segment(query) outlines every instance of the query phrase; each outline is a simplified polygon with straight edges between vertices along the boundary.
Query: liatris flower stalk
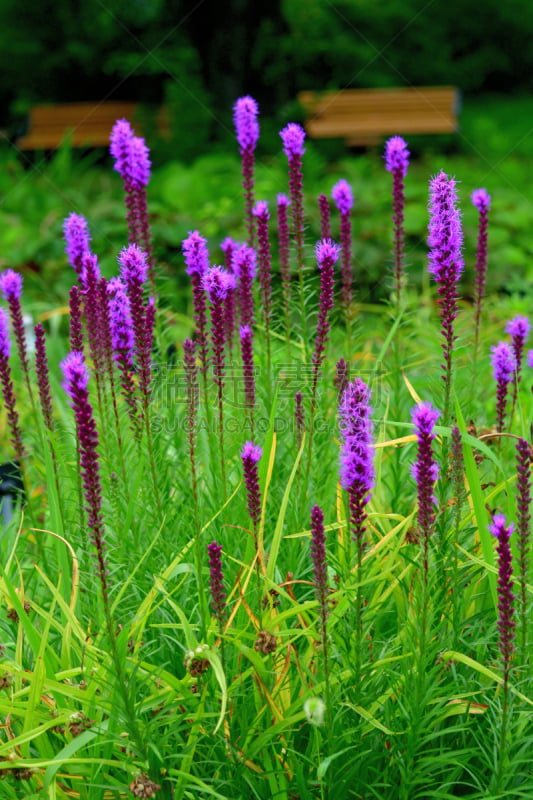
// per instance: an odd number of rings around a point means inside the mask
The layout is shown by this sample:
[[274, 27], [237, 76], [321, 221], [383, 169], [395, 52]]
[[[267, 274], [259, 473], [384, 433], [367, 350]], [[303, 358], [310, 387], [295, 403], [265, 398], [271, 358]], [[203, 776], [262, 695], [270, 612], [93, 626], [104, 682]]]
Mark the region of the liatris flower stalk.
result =
[[288, 207], [290, 203], [288, 197], [280, 192], [277, 196], [278, 238], [278, 254], [284, 302], [287, 344], [288, 350], [290, 342], [290, 240], [288, 220]]
[[[225, 303], [225, 319], [226, 339], [230, 348], [230, 356], [233, 352], [233, 342], [236, 319], [236, 288], [228, 291]], [[234, 275], [233, 260], [233, 254], [238, 244], [228, 236], [221, 244], [220, 247], [224, 255], [224, 267], [230, 274]]]
[[332, 188], [332, 197], [334, 202], [340, 213], [340, 239], [342, 256], [341, 260], [342, 288], [342, 297], [345, 313], [345, 317], [347, 324], [349, 323], [350, 307], [352, 296], [352, 237], [351, 212], [353, 205], [353, 195], [351, 187], [346, 180], [342, 179]]
[[103, 388], [106, 365], [105, 340], [105, 334], [103, 327], [101, 300], [98, 288], [98, 283], [101, 277], [97, 256], [87, 251], [83, 258], [82, 272], [80, 276], [84, 301], [84, 311], [89, 349], [93, 364], [97, 389], [98, 407], [103, 420]]
[[246, 245], [242, 245], [235, 251], [234, 258], [234, 275], [237, 282], [241, 325], [248, 325], [253, 328], [254, 319], [253, 281], [255, 276], [256, 268], [256, 254], [254, 250]]
[[9, 269], [0, 274], [0, 291], [8, 304], [12, 327], [19, 356], [32, 406], [34, 406], [34, 402], [27, 355], [26, 339], [21, 302], [23, 283], [23, 279], [20, 274], [11, 269]]
[[500, 342], [495, 346], [491, 348], [491, 361], [493, 369], [493, 377], [497, 384], [496, 393], [497, 400], [496, 405], [497, 431], [502, 432], [504, 428], [504, 424], [507, 400], [508, 386], [514, 379], [516, 368], [516, 361], [512, 351], [508, 344], [504, 342]]
[[260, 292], [266, 336], [267, 355], [268, 373], [270, 373], [270, 333], [271, 311], [271, 255], [269, 237], [269, 223], [270, 215], [266, 201], [260, 201], [254, 207], [252, 212], [257, 221], [258, 259]]
[[299, 450], [301, 446], [305, 429], [303, 402], [303, 398], [302, 394], [299, 390], [295, 395], [294, 417], [296, 441], [297, 449]]
[[113, 358], [117, 364], [120, 374], [120, 382], [123, 396], [127, 405], [131, 428], [136, 438], [140, 439], [141, 431], [134, 377], [134, 335], [129, 298], [126, 292], [126, 287], [122, 280], [115, 278], [107, 283], [109, 314], [109, 323], [112, 345]]
[[87, 220], [82, 216], [72, 212], [64, 221], [63, 228], [65, 243], [65, 250], [70, 264], [80, 279], [83, 268], [84, 257], [90, 253], [90, 234]]
[[444, 359], [443, 372], [444, 389], [443, 422], [447, 426], [449, 416], [452, 385], [452, 358], [455, 339], [454, 322], [457, 315], [458, 282], [464, 267], [461, 249], [463, 240], [460, 216], [457, 206], [456, 181], [442, 172], [430, 181], [430, 215], [428, 243], [430, 248], [429, 259], [429, 271], [436, 281], [440, 308], [441, 326]]
[[226, 495], [226, 489], [224, 446], [223, 394], [225, 366], [224, 346], [225, 342], [224, 311], [224, 304], [228, 291], [235, 287], [234, 276], [225, 271], [222, 267], [214, 266], [204, 274], [203, 287], [207, 293], [211, 304], [211, 325], [212, 359], [214, 374], [214, 379], [217, 386], [219, 415], [219, 436], [221, 456], [221, 469], [223, 490]]
[[485, 189], [481, 188], [474, 191], [471, 196], [471, 202], [478, 209], [479, 215], [475, 270], [475, 292], [474, 297], [475, 319], [474, 354], [474, 360], [476, 359], [478, 350], [482, 303], [485, 295], [486, 274], [487, 270], [488, 256], [487, 244], [488, 240], [488, 213], [490, 209], [491, 201], [491, 197]]
[[512, 558], [510, 544], [510, 539], [513, 529], [513, 524], [507, 526], [504, 514], [495, 514], [489, 527], [490, 532], [498, 541], [497, 547], [498, 563], [498, 579], [497, 586], [499, 619], [498, 617], [499, 647], [502, 658], [504, 678], [503, 683], [505, 692], [508, 686], [510, 672], [514, 651], [515, 624], [514, 611], [514, 602], [512, 572]]
[[320, 507], [316, 504], [311, 511], [311, 556], [313, 564], [313, 572], [315, 592], [320, 612], [320, 631], [324, 665], [324, 673], [326, 693], [326, 703], [328, 714], [330, 710], [330, 695], [327, 634], [327, 620], [329, 612], [328, 603], [328, 596], [329, 592], [328, 585], [326, 550], [326, 540], [324, 526], [324, 516]]
[[318, 198], [318, 202], [320, 217], [320, 239], [332, 239], [330, 219], [331, 212], [328, 197], [324, 194], [320, 194]]
[[81, 294], [78, 286], [73, 286], [69, 291], [69, 309], [70, 313], [69, 322], [69, 345], [71, 351], [83, 352], [83, 336], [81, 316]]
[[126, 119], [117, 120], [112, 130], [110, 140], [110, 152], [115, 161], [114, 168], [120, 175], [123, 181], [127, 214], [127, 220], [129, 236], [129, 243], [138, 245], [145, 251], [148, 263], [151, 284], [154, 284], [154, 264], [149, 221], [147, 208], [146, 189], [150, 179], [151, 167], [148, 149], [144, 140], [140, 137], [135, 136], [130, 124]]
[[8, 316], [4, 309], [0, 308], [0, 381], [3, 399], [7, 414], [7, 418], [16, 459], [21, 462], [25, 455], [21, 432], [19, 424], [19, 417], [16, 408], [16, 401], [9, 362], [11, 346], [9, 334], [9, 325]]
[[182, 244], [187, 273], [191, 279], [196, 340], [200, 357], [204, 379], [204, 384], [206, 388], [206, 380], [208, 360], [207, 345], [206, 295], [203, 286], [203, 278], [209, 267], [209, 255], [207, 247], [207, 240], [202, 237], [198, 231], [192, 231]]
[[321, 286], [319, 300], [319, 309], [314, 352], [312, 358], [313, 369], [311, 399], [311, 425], [313, 420], [316, 401], [316, 394], [319, 372], [324, 359], [326, 344], [329, 337], [330, 327], [329, 314], [334, 304], [334, 266], [339, 258], [340, 247], [329, 240], [321, 240], [316, 246], [317, 267], [320, 271]]
[[284, 151], [288, 159], [289, 181], [289, 193], [291, 204], [292, 233], [295, 245], [296, 262], [300, 288], [300, 306], [305, 353], [307, 353], [307, 317], [305, 307], [304, 262], [304, 216], [303, 193], [303, 179], [302, 158], [305, 151], [304, 145], [305, 131], [299, 124], [289, 123], [280, 133]]
[[404, 267], [405, 253], [404, 213], [405, 203], [405, 193], [404, 180], [408, 170], [410, 154], [406, 143], [402, 137], [394, 136], [387, 141], [385, 147], [385, 168], [393, 175], [393, 215], [394, 237], [393, 255], [394, 261], [394, 281], [396, 293], [396, 302], [398, 307], [400, 306], [401, 292], [405, 279]]
[[219, 626], [220, 632], [222, 633], [226, 616], [226, 595], [224, 587], [224, 582], [221, 556], [223, 549], [216, 541], [212, 541], [207, 547], [209, 559], [211, 605]]
[[34, 328], [35, 338], [35, 346], [36, 368], [38, 388], [41, 408], [45, 425], [48, 430], [52, 431], [54, 427], [52, 404], [52, 399], [49, 378], [49, 370], [46, 349], [46, 341], [45, 332], [42, 324], [38, 323]]
[[516, 448], [517, 470], [517, 489], [516, 494], [517, 516], [517, 536], [518, 570], [520, 586], [520, 598], [521, 640], [522, 662], [526, 663], [527, 633], [529, 615], [527, 597], [527, 585], [529, 576], [531, 527], [531, 473], [532, 451], [531, 446], [525, 439], [519, 438]]
[[85, 497], [89, 535], [96, 553], [97, 565], [97, 574], [101, 585], [103, 602], [109, 629], [111, 630], [108, 573], [106, 559], [105, 530], [102, 512], [102, 496], [98, 452], [99, 440], [88, 390], [89, 374], [82, 353], [72, 352], [61, 363], [64, 379], [63, 387], [71, 399], [75, 417], [82, 478]]
[[521, 380], [521, 372], [524, 348], [530, 331], [530, 326], [529, 319], [524, 316], [517, 316], [508, 322], [505, 328], [505, 332], [511, 336], [511, 346], [516, 363], [514, 384], [513, 387], [513, 393], [511, 417], [512, 418], [518, 394], [518, 387]]
[[254, 424], [254, 418], [253, 414], [256, 401], [255, 374], [253, 351], [253, 332], [249, 325], [245, 325], [240, 328], [241, 354], [243, 369], [245, 404], [250, 416], [251, 432], [253, 436]]
[[253, 526], [254, 542], [258, 561], [262, 558], [258, 552], [258, 540], [257, 536], [261, 517], [261, 496], [258, 473], [258, 463], [262, 455], [262, 449], [249, 440], [244, 444], [241, 454], [247, 498], [247, 508]]
[[417, 459], [413, 467], [413, 473], [417, 486], [418, 510], [418, 527], [423, 549], [423, 560], [424, 582], [427, 586], [429, 566], [429, 541], [434, 529], [436, 516], [434, 491], [439, 472], [438, 465], [434, 458], [432, 443], [435, 438], [434, 426], [440, 415], [440, 411], [432, 407], [431, 403], [421, 403], [412, 410], [412, 420], [416, 430], [417, 440]]
[[338, 408], [341, 440], [340, 463], [340, 480], [342, 488], [348, 491], [351, 532], [357, 546], [357, 562], [360, 575], [364, 545], [364, 535], [366, 528], [366, 506], [370, 499], [375, 477], [373, 460], [371, 408], [370, 406], [371, 390], [361, 379], [348, 383]]
[[118, 259], [120, 267], [120, 275], [126, 286], [129, 299], [133, 326], [136, 355], [140, 354], [145, 332], [145, 316], [144, 289], [148, 274], [148, 265], [145, 253], [135, 244], [131, 244], [120, 252]]
[[245, 213], [249, 247], [253, 247], [255, 242], [254, 229], [254, 221], [252, 213], [254, 202], [254, 178], [255, 150], [259, 137], [258, 106], [255, 100], [249, 96], [244, 96], [237, 100], [234, 107], [234, 121], [241, 158]]
[[337, 391], [338, 402], [339, 404], [345, 391], [349, 378], [349, 366], [343, 357], [336, 364], [336, 372], [334, 384]]

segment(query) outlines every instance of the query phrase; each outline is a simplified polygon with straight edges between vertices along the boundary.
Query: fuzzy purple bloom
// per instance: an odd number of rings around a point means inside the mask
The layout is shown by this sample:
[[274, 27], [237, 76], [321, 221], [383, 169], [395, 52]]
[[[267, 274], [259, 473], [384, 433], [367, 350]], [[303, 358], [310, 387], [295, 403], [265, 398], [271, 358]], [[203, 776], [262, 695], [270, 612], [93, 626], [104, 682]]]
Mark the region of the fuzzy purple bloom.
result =
[[20, 461], [24, 458], [25, 452], [22, 440], [18, 414], [16, 408], [16, 401], [9, 363], [10, 351], [9, 321], [8, 316], [4, 309], [0, 307], [0, 384], [11, 435], [11, 439], [16, 457]]
[[221, 554], [224, 549], [214, 541], [207, 546], [209, 559], [211, 604], [214, 613], [221, 628], [223, 627], [226, 611], [224, 583]]
[[510, 539], [513, 529], [513, 524], [507, 526], [504, 514], [495, 514], [489, 527], [490, 532], [498, 541], [497, 547], [498, 563], [498, 579], [497, 586], [499, 619], [498, 617], [499, 647], [502, 657], [504, 674], [504, 684], [507, 686], [514, 649], [513, 641], [515, 634], [514, 601], [512, 573], [512, 558], [510, 544]]
[[368, 503], [374, 484], [375, 477], [373, 460], [371, 408], [370, 406], [371, 390], [361, 379], [357, 378], [352, 382], [348, 382], [338, 409], [339, 415], [340, 430], [342, 442], [340, 456], [340, 479], [341, 485], [345, 490], [357, 492], [363, 506]]
[[345, 179], [341, 179], [333, 186], [331, 194], [334, 202], [337, 208], [342, 215], [349, 215], [353, 207], [353, 193], [350, 184]]
[[488, 193], [485, 188], [480, 188], [473, 191], [471, 195], [471, 201], [473, 205], [477, 208], [479, 212], [489, 212], [491, 205], [491, 197]]
[[384, 155], [386, 170], [393, 174], [398, 173], [401, 178], [405, 177], [407, 173], [409, 164], [409, 159], [410, 155], [407, 144], [403, 138], [399, 136], [393, 136], [386, 142]]
[[235, 288], [236, 283], [234, 276], [226, 271], [223, 267], [217, 266], [213, 266], [207, 270], [203, 277], [202, 285], [212, 303], [221, 302], [225, 300], [229, 291]]
[[463, 238], [460, 214], [457, 208], [456, 181], [442, 172], [430, 181], [430, 215], [428, 244], [430, 248], [428, 271], [436, 281], [440, 308], [441, 330], [443, 338], [444, 369], [443, 379], [445, 383], [444, 414], [444, 423], [447, 424], [451, 392], [452, 372], [452, 358], [455, 339], [454, 322], [458, 312], [457, 303], [457, 284], [464, 268], [462, 253]]
[[82, 478], [88, 517], [87, 521], [90, 531], [89, 535], [96, 552], [97, 562], [97, 573], [101, 583], [104, 604], [108, 608], [109, 596], [105, 548], [105, 537], [104, 524], [101, 510], [102, 500], [98, 452], [99, 440], [93, 413], [88, 394], [89, 372], [81, 352], [72, 352], [60, 363], [64, 376], [63, 388], [71, 399], [75, 417]]
[[116, 361], [124, 363], [129, 369], [133, 369], [134, 351], [134, 334], [130, 304], [125, 285], [118, 277], [109, 281], [107, 286], [109, 313], [109, 321], [112, 343], [113, 357]]
[[125, 118], [117, 121], [113, 127], [110, 138], [110, 152], [115, 161], [114, 168], [120, 175], [126, 183], [136, 187], [141, 186], [145, 187], [149, 183], [150, 173], [150, 166], [149, 151], [142, 137], [136, 137], [130, 123]]
[[184, 255], [186, 266], [186, 273], [190, 276], [197, 273], [202, 277], [209, 267], [209, 254], [207, 246], [207, 240], [197, 231], [191, 231], [189, 235], [182, 243], [182, 248]]
[[209, 255], [207, 247], [207, 240], [200, 235], [198, 231], [192, 231], [182, 244], [182, 249], [184, 254], [187, 274], [191, 277], [191, 281], [193, 304], [193, 314], [196, 330], [195, 335], [198, 345], [199, 353], [202, 365], [202, 372], [206, 381], [208, 359], [207, 350], [207, 331], [206, 296], [202, 285], [203, 277], [209, 268]]
[[424, 578], [427, 582], [428, 568], [429, 539], [433, 531], [436, 518], [434, 488], [439, 475], [438, 465], [434, 459], [432, 443], [435, 438], [434, 426], [440, 415], [440, 411], [432, 407], [431, 403], [421, 403], [411, 411], [413, 424], [416, 430], [417, 440], [417, 459], [413, 467], [413, 473], [417, 486], [418, 508], [418, 525], [423, 547]]
[[518, 383], [521, 377], [521, 369], [524, 349], [530, 330], [530, 323], [528, 318], [524, 316], [517, 316], [508, 322], [505, 328], [505, 332], [509, 334], [512, 340], [511, 345], [516, 364], [516, 378]]
[[0, 274], [0, 290], [5, 300], [10, 303], [14, 301], [19, 301], [22, 295], [23, 279], [20, 274], [11, 269], [8, 269]]
[[238, 99], [234, 106], [234, 122], [237, 138], [241, 153], [247, 150], [254, 150], [258, 141], [260, 132], [258, 118], [259, 109], [256, 101], [251, 96], [245, 96]]
[[54, 429], [52, 404], [52, 398], [49, 379], [49, 369], [46, 348], [46, 339], [43, 324], [39, 323], [34, 327], [35, 339], [35, 357], [38, 389], [40, 402], [44, 420], [46, 427], [50, 430]]
[[304, 143], [306, 134], [304, 129], [297, 123], [289, 123], [280, 133], [285, 154], [289, 159], [296, 157], [302, 157], [305, 152]]
[[122, 249], [118, 257], [118, 261], [120, 268], [121, 276], [128, 286], [133, 283], [142, 284], [146, 282], [148, 275], [148, 266], [147, 257], [144, 251], [136, 244], [131, 244]]
[[497, 385], [496, 393], [497, 397], [497, 406], [496, 410], [497, 420], [497, 428], [498, 432], [502, 432], [504, 427], [504, 422], [508, 389], [508, 386], [514, 379], [516, 368], [516, 360], [510, 346], [506, 342], [501, 342], [491, 348], [491, 361], [493, 369], [493, 377]]
[[80, 277], [83, 265], [83, 260], [86, 254], [90, 253], [90, 234], [87, 220], [82, 216], [72, 212], [64, 221], [63, 228], [65, 243], [65, 249], [69, 262], [77, 274]]
[[261, 496], [257, 465], [262, 455], [262, 449], [249, 440], [243, 446], [241, 453], [247, 497], [247, 509], [253, 524], [255, 535], [258, 528], [261, 516]]

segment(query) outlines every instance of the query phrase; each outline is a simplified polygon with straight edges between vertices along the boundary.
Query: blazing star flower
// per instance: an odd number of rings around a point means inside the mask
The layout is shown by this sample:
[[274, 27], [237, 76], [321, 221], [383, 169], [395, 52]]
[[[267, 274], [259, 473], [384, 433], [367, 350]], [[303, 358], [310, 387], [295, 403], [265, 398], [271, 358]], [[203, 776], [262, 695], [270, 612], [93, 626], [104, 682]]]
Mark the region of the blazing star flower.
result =
[[209, 267], [209, 253], [207, 247], [207, 240], [197, 231], [191, 231], [189, 235], [182, 243], [182, 249], [184, 254], [186, 266], [186, 271], [188, 275], [198, 274], [202, 276], [206, 272]]
[[471, 195], [471, 201], [474, 206], [481, 212], [486, 212], [490, 210], [491, 202], [491, 197], [488, 193], [485, 188], [480, 188], [473, 191]]
[[241, 453], [247, 497], [247, 504], [248, 512], [253, 523], [254, 530], [257, 531], [261, 515], [261, 497], [257, 465], [262, 455], [262, 449], [251, 441], [247, 441], [244, 445]]
[[226, 608], [225, 597], [224, 582], [221, 557], [223, 548], [215, 540], [207, 546], [209, 558], [211, 603], [213, 611], [221, 627], [223, 626]]
[[316, 504], [311, 511], [311, 555], [313, 566], [313, 572], [316, 597], [320, 607], [321, 619], [322, 636], [324, 636], [326, 631], [326, 622], [329, 611], [328, 606], [328, 584], [326, 550], [326, 539], [324, 527], [324, 516], [321, 508]]
[[203, 287], [212, 302], [225, 300], [228, 293], [231, 289], [234, 289], [236, 284], [234, 276], [227, 272], [223, 267], [217, 266], [213, 266], [207, 270], [203, 277]]
[[289, 123], [280, 133], [283, 145], [284, 152], [289, 159], [296, 157], [302, 157], [305, 152], [304, 143], [306, 134], [304, 129], [299, 125], [295, 123]]
[[17, 459], [22, 460], [25, 454], [16, 406], [16, 402], [9, 363], [10, 353], [9, 319], [7, 313], [0, 307], [0, 386], [7, 414], [7, 419], [11, 434], [11, 439]]
[[506, 684], [508, 680], [514, 649], [513, 641], [515, 634], [514, 603], [512, 572], [512, 556], [510, 546], [510, 539], [513, 529], [513, 524], [507, 526], [504, 514], [495, 514], [489, 528], [490, 532], [498, 541], [497, 549], [498, 559], [498, 577], [497, 588], [499, 617], [498, 621], [499, 639], [499, 646], [502, 657], [504, 670], [504, 683]]
[[435, 507], [434, 487], [439, 475], [438, 465], [434, 459], [432, 443], [435, 438], [434, 426], [440, 415], [440, 411], [432, 407], [431, 403], [421, 403], [412, 410], [412, 420], [416, 430], [418, 446], [417, 459], [413, 467], [413, 475], [417, 484], [418, 506], [418, 524], [423, 544], [424, 556], [424, 576], [427, 581], [429, 539], [433, 531], [436, 516]]
[[350, 184], [344, 179], [340, 179], [334, 186], [331, 193], [333, 200], [339, 211], [343, 215], [348, 215], [351, 211], [353, 207], [353, 193]]
[[503, 432], [508, 388], [509, 384], [514, 380], [516, 369], [516, 360], [510, 347], [506, 342], [501, 342], [491, 348], [491, 361], [493, 368], [493, 376], [497, 386], [496, 394], [497, 396], [497, 428], [498, 432]]
[[112, 130], [110, 140], [110, 152], [115, 161], [114, 168], [121, 176], [125, 182], [133, 186], [145, 187], [149, 183], [150, 173], [150, 165], [149, 152], [144, 140], [140, 137], [136, 137], [130, 123], [125, 118], [116, 122]]
[[530, 331], [530, 323], [528, 318], [524, 316], [517, 316], [508, 322], [505, 328], [505, 332], [511, 336], [512, 342], [511, 346], [516, 363], [516, 374], [519, 382], [522, 363], [523, 350]]
[[20, 274], [11, 269], [9, 269], [0, 274], [0, 290], [5, 300], [9, 302], [20, 300], [22, 295], [23, 279]]
[[386, 142], [384, 158], [387, 171], [393, 174], [397, 172], [403, 179], [407, 173], [410, 155], [407, 144], [403, 138], [399, 136], [393, 136]]
[[259, 124], [257, 119], [259, 111], [257, 103], [251, 96], [244, 96], [237, 100], [234, 107], [234, 121], [237, 137], [241, 153], [247, 150], [254, 150], [259, 138]]
[[349, 491], [356, 491], [362, 505], [368, 504], [375, 479], [373, 460], [372, 435], [373, 425], [370, 417], [371, 411], [370, 405], [371, 393], [370, 389], [361, 379], [357, 378], [352, 382], [348, 382], [339, 407], [340, 430], [343, 441], [340, 456], [340, 481], [343, 488]]
[[65, 243], [65, 249], [69, 262], [77, 274], [81, 276], [84, 258], [90, 251], [90, 234], [87, 220], [82, 216], [72, 212], [64, 221], [63, 228]]

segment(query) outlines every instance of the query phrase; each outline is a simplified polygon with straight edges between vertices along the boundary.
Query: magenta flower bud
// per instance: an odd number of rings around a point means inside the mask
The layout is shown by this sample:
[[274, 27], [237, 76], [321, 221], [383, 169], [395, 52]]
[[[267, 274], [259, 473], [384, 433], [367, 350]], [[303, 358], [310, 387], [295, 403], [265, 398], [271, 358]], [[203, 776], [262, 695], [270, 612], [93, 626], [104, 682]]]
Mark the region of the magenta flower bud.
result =
[[0, 358], [9, 359], [11, 350], [11, 343], [9, 331], [9, 319], [5, 310], [0, 307]]
[[311, 555], [313, 566], [313, 574], [316, 597], [320, 607], [321, 625], [321, 632], [323, 637], [325, 634], [326, 622], [329, 611], [328, 606], [328, 584], [326, 550], [326, 539], [324, 527], [324, 516], [320, 507], [316, 504], [311, 511]]
[[22, 295], [23, 279], [20, 274], [11, 269], [9, 269], [0, 274], [0, 290], [4, 298], [8, 302], [19, 301]]
[[513, 641], [515, 636], [514, 601], [512, 573], [512, 558], [510, 544], [510, 539], [513, 529], [513, 524], [507, 526], [504, 514], [495, 514], [489, 528], [490, 532], [498, 541], [497, 549], [498, 561], [498, 578], [497, 587], [499, 616], [498, 620], [499, 640], [499, 647], [502, 657], [504, 673], [504, 685], [507, 684], [514, 651]]
[[90, 234], [87, 220], [82, 216], [72, 212], [64, 221], [63, 228], [65, 243], [65, 249], [69, 262], [77, 274], [81, 276], [83, 265], [83, 260], [86, 254], [90, 253]]
[[356, 378], [353, 382], [348, 383], [338, 409], [342, 444], [340, 455], [340, 481], [343, 488], [349, 491], [356, 491], [363, 505], [368, 504], [375, 479], [373, 460], [371, 408], [370, 406], [371, 392], [368, 386], [360, 379]]
[[202, 277], [209, 267], [209, 254], [207, 246], [207, 240], [200, 235], [198, 231], [191, 231], [189, 235], [182, 243], [182, 249], [184, 254], [186, 266], [186, 271], [188, 275], [198, 274]]
[[109, 595], [105, 549], [104, 523], [101, 510], [102, 498], [98, 452], [99, 440], [93, 413], [88, 394], [89, 374], [82, 353], [72, 351], [60, 364], [64, 377], [63, 388], [71, 399], [75, 417], [82, 479], [85, 496], [89, 534], [97, 555], [97, 573], [99, 577], [105, 606], [108, 607]]
[[288, 218], [288, 208], [290, 204], [289, 198], [285, 194], [279, 193], [277, 197], [278, 239], [278, 256], [283, 290], [286, 331], [288, 341], [290, 337], [290, 297], [291, 293], [290, 280], [290, 236]]
[[109, 313], [109, 321], [114, 361], [123, 361], [129, 369], [133, 369], [134, 351], [134, 335], [130, 304], [125, 285], [118, 277], [109, 281], [107, 286]]
[[306, 134], [304, 129], [299, 125], [295, 123], [289, 123], [280, 133], [285, 154], [290, 159], [294, 157], [302, 157], [305, 152], [304, 143]]
[[259, 482], [257, 465], [262, 455], [262, 449], [251, 441], [247, 441], [243, 447], [241, 454], [242, 464], [243, 462], [244, 477], [247, 494], [247, 508], [254, 527], [256, 533], [259, 525], [261, 514], [261, 496]]
[[211, 598], [211, 605], [220, 627], [223, 627], [226, 611], [224, 583], [221, 554], [222, 555], [223, 548], [214, 541], [207, 546], [209, 559], [210, 579], [209, 579]]
[[81, 316], [81, 292], [77, 286], [73, 286], [69, 291], [69, 309], [70, 313], [69, 326], [69, 339], [70, 351], [83, 352], [83, 336]]
[[256, 254], [254, 250], [246, 245], [241, 245], [234, 253], [233, 263], [234, 265], [234, 274], [237, 281], [241, 323], [253, 327], [254, 323], [254, 312], [253, 285], [256, 269]]
[[336, 371], [334, 383], [337, 393], [339, 404], [346, 389], [349, 379], [349, 366], [343, 357], [336, 364]]
[[295, 433], [297, 448], [299, 449], [302, 443], [303, 436], [305, 429], [305, 420], [302, 393], [299, 391], [295, 393], [294, 402], [295, 403], [294, 410], [294, 415]]
[[331, 239], [332, 237], [330, 218], [331, 215], [328, 197], [324, 193], [318, 196], [318, 203], [320, 215], [320, 239]]
[[353, 207], [353, 193], [349, 183], [344, 179], [340, 179], [334, 186], [331, 193], [333, 201], [341, 214], [346, 215], [350, 214]]
[[143, 137], [134, 136], [131, 143], [132, 173], [132, 182], [139, 186], [146, 187], [150, 181], [151, 171], [150, 152]]
[[516, 469], [517, 473], [516, 496], [517, 541], [518, 565], [520, 588], [521, 644], [523, 652], [526, 650], [529, 617], [528, 610], [528, 594], [527, 587], [529, 575], [531, 536], [531, 473], [532, 451], [531, 446], [527, 440], [520, 438], [516, 446]]
[[110, 139], [110, 152], [115, 161], [114, 168], [121, 176], [125, 182], [133, 186], [144, 187], [148, 184], [150, 176], [150, 166], [149, 151], [142, 137], [136, 137], [130, 124], [127, 120], [123, 119], [117, 121], [113, 127]]
[[317, 265], [320, 271], [321, 285], [319, 301], [319, 310], [314, 352], [312, 358], [313, 371], [312, 384], [312, 401], [311, 418], [313, 418], [314, 412], [319, 371], [324, 359], [325, 352], [330, 330], [329, 314], [334, 304], [334, 266], [338, 259], [340, 251], [340, 247], [329, 240], [324, 240], [317, 243], [316, 248]]
[[526, 363], [529, 368], [533, 368], [533, 349], [527, 352], [526, 359]]
[[393, 136], [386, 142], [384, 158], [387, 171], [393, 174], [397, 172], [403, 179], [407, 173], [410, 155], [407, 144], [403, 138], [399, 136]]
[[54, 426], [53, 421], [52, 402], [52, 398], [49, 379], [49, 370], [46, 349], [46, 339], [43, 324], [39, 323], [34, 327], [35, 339], [35, 356], [37, 379], [40, 403], [44, 421], [46, 426], [49, 430], [53, 430]]
[[271, 309], [271, 256], [269, 236], [269, 224], [270, 216], [267, 201], [259, 201], [254, 207], [252, 212], [257, 221], [258, 258], [259, 266], [259, 274], [260, 290], [267, 345], [267, 359], [269, 365], [270, 363], [270, 331]]
[[485, 188], [480, 188], [473, 191], [471, 195], [471, 201], [474, 206], [478, 209], [478, 211], [483, 213], [489, 211], [491, 206], [491, 197], [488, 193]]
[[9, 363], [10, 352], [9, 319], [7, 313], [0, 307], [0, 384], [11, 435], [11, 439], [14, 449], [16, 457], [19, 461], [23, 459], [25, 454], [19, 422], [19, 417], [16, 408], [16, 401]]
[[496, 411], [498, 432], [502, 432], [504, 428], [504, 423], [506, 408], [508, 388], [509, 384], [514, 381], [516, 370], [516, 360], [510, 346], [506, 342], [501, 342], [491, 348], [491, 361], [493, 369], [493, 377], [497, 385], [496, 393], [497, 399]]
[[516, 364], [516, 372], [517, 382], [520, 382], [520, 377], [522, 362], [524, 347], [530, 332], [530, 326], [529, 319], [524, 316], [517, 316], [508, 322], [505, 328], [505, 332], [509, 334], [512, 340], [511, 345]]
[[233, 255], [235, 250], [238, 246], [238, 244], [235, 240], [230, 237], [226, 237], [220, 245], [220, 249], [224, 255], [224, 266], [229, 272], [233, 272]]
[[255, 373], [253, 355], [253, 332], [249, 325], [245, 325], [240, 328], [241, 355], [243, 367], [244, 379], [244, 390], [246, 406], [251, 410], [254, 408], [256, 396], [255, 381]]
[[417, 458], [412, 471], [417, 485], [418, 507], [418, 524], [423, 544], [424, 570], [424, 577], [427, 581], [428, 565], [429, 539], [433, 531], [436, 517], [434, 489], [439, 473], [438, 465], [434, 459], [432, 445], [435, 438], [434, 426], [440, 415], [440, 411], [432, 407], [431, 403], [421, 403], [412, 410], [412, 420], [416, 430], [418, 446], [417, 451]]
[[234, 121], [237, 138], [241, 154], [247, 150], [254, 150], [259, 139], [258, 106], [256, 101], [251, 96], [245, 96], [238, 99], [234, 106]]

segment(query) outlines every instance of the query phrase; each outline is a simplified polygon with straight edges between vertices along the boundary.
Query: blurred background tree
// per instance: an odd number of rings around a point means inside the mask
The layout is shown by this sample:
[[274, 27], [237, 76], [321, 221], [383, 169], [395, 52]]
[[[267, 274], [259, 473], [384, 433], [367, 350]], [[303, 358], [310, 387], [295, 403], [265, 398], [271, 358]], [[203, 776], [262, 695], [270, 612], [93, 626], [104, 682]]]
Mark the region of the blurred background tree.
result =
[[278, 122], [294, 114], [294, 100], [298, 90], [342, 87], [453, 84], [466, 91], [530, 91], [533, 87], [533, 13], [530, 0], [486, 0], [482, 6], [473, 0], [450, 0], [428, 4], [427, 0], [385, 0], [378, 4], [365, 0], [254, 0], [204, 0], [195, 4], [181, 0], [84, 0], [52, 0], [18, 4], [11, 0], [0, 0], [1, 124], [5, 126], [36, 102], [117, 99], [168, 105], [174, 129], [180, 133], [171, 144], [177, 157], [188, 158], [205, 151], [206, 143], [229, 136], [232, 103], [239, 94], [251, 93], [259, 100], [263, 113]]

